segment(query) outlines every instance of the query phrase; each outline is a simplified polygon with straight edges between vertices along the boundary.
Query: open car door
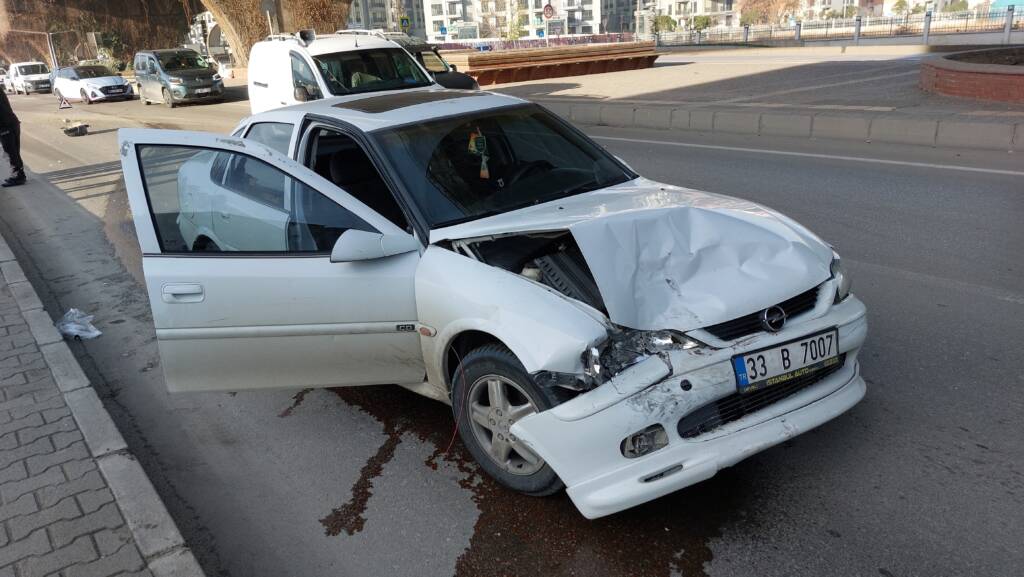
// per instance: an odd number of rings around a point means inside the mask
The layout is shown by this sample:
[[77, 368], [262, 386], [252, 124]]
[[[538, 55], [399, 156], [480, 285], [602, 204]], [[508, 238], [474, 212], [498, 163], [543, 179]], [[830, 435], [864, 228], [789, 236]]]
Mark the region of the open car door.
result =
[[332, 262], [331, 254], [338, 237], [350, 230], [401, 239], [405, 232], [312, 171], [254, 141], [197, 132], [122, 129], [119, 138], [125, 182], [143, 259], [143, 267], [167, 386], [170, 391], [202, 391], [392, 383], [413, 384], [424, 380], [424, 369], [416, 322], [414, 275], [421, 254], [416, 249], [378, 258]]

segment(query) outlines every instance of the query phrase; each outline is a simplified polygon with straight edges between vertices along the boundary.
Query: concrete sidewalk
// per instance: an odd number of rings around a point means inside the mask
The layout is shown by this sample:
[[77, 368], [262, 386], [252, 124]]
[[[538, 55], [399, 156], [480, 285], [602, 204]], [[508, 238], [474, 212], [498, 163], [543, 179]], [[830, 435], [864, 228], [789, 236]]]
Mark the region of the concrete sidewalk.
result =
[[[127, 450], [124, 440], [53, 323], [6, 241], [0, 238], [0, 456], [0, 577], [60, 576], [71, 577], [130, 575], [199, 577], [203, 574], [142, 468]], [[39, 177], [31, 175], [28, 187]]]

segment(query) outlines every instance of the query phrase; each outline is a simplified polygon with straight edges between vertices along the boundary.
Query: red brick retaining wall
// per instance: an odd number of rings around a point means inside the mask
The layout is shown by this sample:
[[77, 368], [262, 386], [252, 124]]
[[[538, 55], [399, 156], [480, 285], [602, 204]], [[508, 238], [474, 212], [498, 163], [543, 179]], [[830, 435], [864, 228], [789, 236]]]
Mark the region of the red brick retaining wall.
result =
[[920, 88], [926, 91], [950, 96], [983, 100], [1024, 103], [1024, 66], [1014, 66], [973, 63], [954, 61], [939, 57], [922, 62], [920, 76]]

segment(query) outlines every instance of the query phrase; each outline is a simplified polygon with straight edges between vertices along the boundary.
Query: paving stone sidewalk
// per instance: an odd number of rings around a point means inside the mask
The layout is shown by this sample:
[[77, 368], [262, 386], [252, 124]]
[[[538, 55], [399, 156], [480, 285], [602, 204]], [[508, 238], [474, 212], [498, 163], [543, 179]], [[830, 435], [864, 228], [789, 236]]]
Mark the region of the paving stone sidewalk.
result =
[[53, 324], [4, 239], [0, 237], [0, 446], [0, 577], [109, 577], [126, 575], [202, 577], [201, 571], [141, 467], [127, 451], [124, 441]]

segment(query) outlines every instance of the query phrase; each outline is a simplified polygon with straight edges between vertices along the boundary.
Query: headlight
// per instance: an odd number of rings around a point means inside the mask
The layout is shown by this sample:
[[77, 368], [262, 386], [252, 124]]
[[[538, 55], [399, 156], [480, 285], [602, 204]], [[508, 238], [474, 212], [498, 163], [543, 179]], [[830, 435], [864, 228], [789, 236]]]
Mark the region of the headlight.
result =
[[182, 84], [183, 80], [179, 77], [169, 77], [168, 80], [170, 84]]
[[836, 283], [836, 294], [834, 299], [834, 303], [838, 303], [846, 299], [849, 295], [852, 281], [842, 266], [841, 260], [838, 255], [834, 253], [834, 257], [830, 268], [832, 276]]
[[605, 342], [588, 348], [581, 357], [585, 375], [592, 384], [600, 384], [629, 367], [652, 355], [673, 350], [687, 350], [707, 346], [676, 331], [667, 330], [653, 331], [639, 331], [626, 329], [613, 332]]

